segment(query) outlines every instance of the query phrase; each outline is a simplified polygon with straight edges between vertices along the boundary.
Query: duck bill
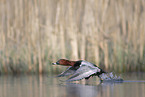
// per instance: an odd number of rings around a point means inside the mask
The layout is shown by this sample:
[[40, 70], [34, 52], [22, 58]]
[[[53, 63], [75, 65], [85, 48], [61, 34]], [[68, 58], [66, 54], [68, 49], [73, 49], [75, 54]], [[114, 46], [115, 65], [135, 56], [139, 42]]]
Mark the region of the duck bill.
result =
[[54, 65], [59, 65], [59, 62], [55, 62], [57, 63], [51, 63]]
[[57, 63], [52, 63], [52, 65], [57, 65]]

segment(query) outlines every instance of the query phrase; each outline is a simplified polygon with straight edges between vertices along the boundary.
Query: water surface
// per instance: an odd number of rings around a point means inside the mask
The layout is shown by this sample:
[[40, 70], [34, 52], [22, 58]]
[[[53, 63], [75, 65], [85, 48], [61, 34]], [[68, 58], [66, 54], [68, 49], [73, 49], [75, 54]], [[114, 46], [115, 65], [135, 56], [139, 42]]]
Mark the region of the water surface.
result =
[[65, 82], [65, 80], [69, 77], [59, 78], [53, 77], [56, 75], [44, 75], [40, 76], [36, 75], [0, 75], [0, 97], [145, 97], [145, 73], [125, 73], [120, 76], [125, 80], [125, 81], [121, 83], [116, 83], [110, 82], [100, 83], [97, 77], [94, 77], [85, 82], [85, 80], [68, 83]]

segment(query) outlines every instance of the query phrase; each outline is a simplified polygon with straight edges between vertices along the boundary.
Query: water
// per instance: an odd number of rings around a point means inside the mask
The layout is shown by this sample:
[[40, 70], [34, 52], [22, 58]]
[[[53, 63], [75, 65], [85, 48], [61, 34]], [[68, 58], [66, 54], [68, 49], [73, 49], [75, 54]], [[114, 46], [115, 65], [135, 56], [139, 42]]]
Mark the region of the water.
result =
[[121, 83], [123, 82], [123, 78], [121, 78], [121, 77], [116, 75], [116, 74], [112, 72], [110, 73], [104, 73], [100, 75], [101, 80], [104, 82], [115, 82], [118, 83], [116, 82]]
[[87, 81], [83, 80], [69, 83], [67, 83], [64, 81], [68, 78], [67, 77], [61, 78], [57, 78], [53, 77], [56, 75], [44, 75], [40, 76], [32, 75], [15, 75], [17, 76], [11, 75], [0, 75], [0, 97], [145, 97], [145, 73], [132, 73], [128, 74], [124, 73], [125, 74], [121, 74], [121, 78], [125, 79], [124, 80], [124, 82], [117, 83], [111, 82], [107, 82], [101, 83], [99, 82], [99, 78], [95, 77], [92, 78]]

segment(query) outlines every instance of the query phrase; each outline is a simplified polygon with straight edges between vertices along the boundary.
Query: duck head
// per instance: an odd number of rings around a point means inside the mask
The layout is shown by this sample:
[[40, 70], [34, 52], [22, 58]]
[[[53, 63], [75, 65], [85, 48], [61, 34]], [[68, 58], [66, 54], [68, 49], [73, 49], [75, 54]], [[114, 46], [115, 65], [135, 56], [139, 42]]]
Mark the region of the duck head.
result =
[[75, 62], [74, 61], [70, 61], [66, 59], [60, 59], [55, 63], [51, 63], [54, 65], [60, 65], [69, 66], [73, 66]]

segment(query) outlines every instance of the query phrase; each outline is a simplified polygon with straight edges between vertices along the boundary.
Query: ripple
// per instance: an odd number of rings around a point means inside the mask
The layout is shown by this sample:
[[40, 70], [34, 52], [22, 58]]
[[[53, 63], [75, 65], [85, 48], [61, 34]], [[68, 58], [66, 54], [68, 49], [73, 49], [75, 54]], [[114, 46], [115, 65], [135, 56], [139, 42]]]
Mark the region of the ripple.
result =
[[107, 81], [112, 82], [123, 82], [123, 79], [119, 76], [118, 76], [112, 72], [110, 73], [104, 73], [100, 75], [100, 77], [103, 81], [104, 83], [104, 81], [107, 82], [105, 81], [109, 82]]

